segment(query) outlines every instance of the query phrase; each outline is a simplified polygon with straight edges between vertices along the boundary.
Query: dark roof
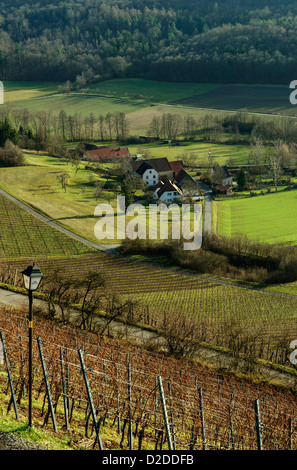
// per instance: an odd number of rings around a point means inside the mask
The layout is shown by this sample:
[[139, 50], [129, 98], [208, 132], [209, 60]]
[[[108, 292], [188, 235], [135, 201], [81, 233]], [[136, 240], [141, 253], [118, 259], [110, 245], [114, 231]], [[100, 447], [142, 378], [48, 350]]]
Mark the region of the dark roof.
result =
[[228, 177], [232, 175], [230, 174], [227, 166], [225, 165], [221, 165], [223, 166], [217, 166], [213, 167], [213, 171], [220, 169], [222, 169], [224, 172], [226, 177]]
[[158, 173], [161, 172], [167, 172], [167, 171], [171, 172], [172, 170], [167, 158], [166, 157], [164, 158], [159, 158], [144, 160], [153, 167]]
[[154, 189], [154, 191], [161, 187], [165, 184], [161, 179], [155, 186]]
[[189, 180], [196, 184], [198, 183], [194, 180], [194, 179], [185, 169], [181, 169], [177, 175], [176, 175], [175, 179], [178, 184], [179, 184], [185, 179]]
[[180, 188], [169, 180], [159, 189], [158, 193], [158, 197], [159, 197], [166, 192], [170, 191], [171, 192], [175, 191], [182, 195], [184, 195], [183, 194]]
[[143, 160], [132, 160], [131, 162], [132, 168], [134, 171], [138, 171], [137, 170], [141, 165], [143, 162]]
[[143, 174], [144, 174], [146, 170], [150, 169], [154, 169], [153, 168], [147, 161], [143, 161], [137, 169], [136, 171], [139, 175], [143, 176]]
[[85, 151], [86, 150], [94, 150], [98, 148], [96, 145], [88, 143], [83, 143]]

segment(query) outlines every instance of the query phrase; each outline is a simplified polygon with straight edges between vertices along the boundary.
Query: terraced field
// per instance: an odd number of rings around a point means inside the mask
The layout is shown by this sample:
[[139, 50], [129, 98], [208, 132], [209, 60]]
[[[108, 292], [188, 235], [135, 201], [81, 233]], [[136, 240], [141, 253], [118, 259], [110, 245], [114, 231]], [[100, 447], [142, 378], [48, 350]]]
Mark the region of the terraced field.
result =
[[0, 201], [1, 253], [1, 262], [0, 281], [11, 282], [21, 286], [22, 282], [19, 272], [34, 261], [46, 275], [58, 269], [67, 277], [76, 277], [90, 271], [102, 274], [106, 282], [106, 293], [114, 294], [134, 301], [133, 320], [161, 329], [173, 325], [180, 325], [184, 331], [189, 331], [193, 339], [201, 340], [220, 346], [235, 348], [247, 352], [256, 347], [257, 355], [278, 362], [286, 362], [285, 345], [297, 338], [297, 297], [282, 296], [278, 294], [252, 290], [170, 268], [158, 267], [151, 264], [117, 255], [89, 251], [86, 246], [59, 232], [18, 208], [15, 204], [1, 196]]
[[20, 259], [29, 257], [33, 259], [37, 257], [68, 256], [87, 253], [90, 250], [84, 245], [58, 231], [53, 229], [43, 222], [23, 210], [0, 194], [0, 248], [1, 258], [16, 258]]
[[[263, 450], [296, 450], [296, 393], [265, 383], [256, 383], [231, 374], [198, 365], [190, 361], [152, 352], [125, 342], [86, 332], [68, 325], [59, 325], [36, 315], [34, 323], [33, 353], [34, 363], [33, 386], [33, 423], [35, 429], [42, 429], [72, 449], [94, 449], [99, 447], [92, 424], [92, 411], [82, 372], [87, 375], [94, 413], [100, 425], [100, 436], [103, 449], [142, 450], [167, 450], [171, 441], [173, 450], [257, 450], [258, 446], [254, 406], [257, 400], [261, 416], [263, 439]], [[6, 365], [0, 363], [0, 419], [4, 421], [8, 415], [13, 419], [17, 410], [21, 426], [27, 421], [28, 395], [22, 392], [28, 387], [28, 364], [27, 323], [25, 311], [0, 309], [0, 333], [4, 336], [11, 370], [11, 376], [16, 398], [15, 407], [8, 405], [12, 394], [9, 389]], [[47, 397], [41, 358], [43, 357], [48, 376], [48, 389], [51, 394], [53, 407], [46, 412]], [[167, 437], [165, 441], [166, 429], [158, 383], [162, 379], [168, 419]]]
[[[75, 277], [79, 271], [80, 275], [90, 271], [102, 274], [106, 282], [105, 292], [117, 295], [134, 301], [133, 316], [134, 320], [160, 329], [184, 321], [185, 330], [193, 329], [192, 337], [213, 344], [230, 348], [237, 348], [243, 352], [255, 347], [261, 357], [278, 362], [286, 362], [285, 350], [281, 347], [297, 337], [297, 297], [289, 297], [263, 291], [252, 290], [222, 282], [206, 279], [199, 275], [184, 273], [168, 268], [159, 267], [120, 256], [100, 253], [52, 259], [41, 257], [36, 261], [46, 275], [57, 269], [67, 277]], [[30, 260], [7, 260], [7, 264], [10, 268], [10, 273], [24, 268]], [[19, 277], [17, 284], [22, 285], [21, 277]]]

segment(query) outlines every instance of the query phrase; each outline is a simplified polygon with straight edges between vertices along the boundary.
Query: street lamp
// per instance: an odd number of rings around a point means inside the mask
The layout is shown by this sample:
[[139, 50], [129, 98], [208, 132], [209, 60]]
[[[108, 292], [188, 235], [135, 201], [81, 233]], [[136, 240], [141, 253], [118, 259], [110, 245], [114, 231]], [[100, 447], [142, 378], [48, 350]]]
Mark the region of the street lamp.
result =
[[29, 298], [29, 427], [32, 427], [32, 377], [33, 349], [32, 345], [33, 329], [33, 292], [37, 290], [41, 281], [44, 276], [38, 267], [34, 263], [32, 266], [28, 266], [23, 272], [22, 270], [24, 285], [28, 292]]

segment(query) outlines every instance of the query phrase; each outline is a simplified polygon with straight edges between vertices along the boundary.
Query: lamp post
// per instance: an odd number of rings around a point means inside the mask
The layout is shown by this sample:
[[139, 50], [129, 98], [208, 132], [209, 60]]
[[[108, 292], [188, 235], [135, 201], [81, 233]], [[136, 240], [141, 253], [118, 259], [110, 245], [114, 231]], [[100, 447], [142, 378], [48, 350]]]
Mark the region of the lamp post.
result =
[[33, 336], [33, 292], [37, 290], [41, 281], [44, 276], [38, 267], [34, 264], [31, 266], [29, 266], [22, 272], [23, 276], [24, 285], [28, 292], [29, 298], [29, 427], [32, 427], [32, 374], [33, 352], [32, 342]]

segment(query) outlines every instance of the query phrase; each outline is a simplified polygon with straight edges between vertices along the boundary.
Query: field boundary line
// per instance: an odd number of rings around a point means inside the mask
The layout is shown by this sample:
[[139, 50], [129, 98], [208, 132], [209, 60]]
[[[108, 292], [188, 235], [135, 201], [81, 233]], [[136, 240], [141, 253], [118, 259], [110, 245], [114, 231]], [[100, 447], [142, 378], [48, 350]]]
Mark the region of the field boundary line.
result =
[[0, 194], [7, 198], [20, 207], [20, 208], [25, 210], [31, 214], [47, 224], [53, 228], [59, 231], [94, 249], [101, 251], [113, 251], [119, 245], [108, 245], [98, 244], [87, 239], [83, 237], [60, 225], [53, 220], [46, 216], [42, 214], [17, 198], [1, 188], [0, 189]]

